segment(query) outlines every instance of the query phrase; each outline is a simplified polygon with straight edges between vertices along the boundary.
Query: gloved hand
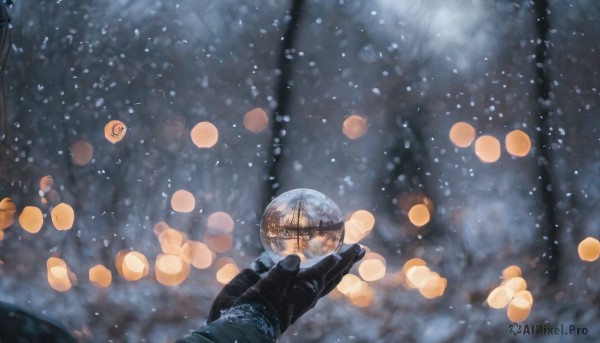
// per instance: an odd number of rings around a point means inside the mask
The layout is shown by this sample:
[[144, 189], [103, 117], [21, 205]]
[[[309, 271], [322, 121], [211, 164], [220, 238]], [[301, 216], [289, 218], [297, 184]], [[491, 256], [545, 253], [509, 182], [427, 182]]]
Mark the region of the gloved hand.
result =
[[318, 300], [330, 292], [355, 263], [364, 257], [365, 250], [356, 244], [337, 254], [329, 255], [321, 261], [313, 266], [303, 270], [299, 270], [300, 260], [296, 255], [290, 255], [273, 267], [262, 280], [258, 273], [251, 269], [244, 269], [228, 284], [224, 287], [215, 300], [209, 314], [208, 323], [218, 319], [223, 311], [245, 304], [259, 305], [266, 311], [266, 315], [276, 327], [281, 334], [302, 315], [315, 306]]

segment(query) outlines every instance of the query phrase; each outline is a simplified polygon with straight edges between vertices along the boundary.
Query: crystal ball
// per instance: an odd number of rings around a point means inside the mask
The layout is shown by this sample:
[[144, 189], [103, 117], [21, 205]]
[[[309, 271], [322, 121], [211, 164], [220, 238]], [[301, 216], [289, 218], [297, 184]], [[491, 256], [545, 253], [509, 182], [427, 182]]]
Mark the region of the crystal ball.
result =
[[338, 252], [342, 245], [344, 233], [344, 225], [342, 213], [336, 204], [329, 198], [320, 192], [309, 189], [295, 189], [284, 193], [275, 198], [265, 209], [260, 225], [261, 241], [270, 258], [276, 263], [292, 253], [301, 258], [301, 268], [310, 267], [326, 256]]

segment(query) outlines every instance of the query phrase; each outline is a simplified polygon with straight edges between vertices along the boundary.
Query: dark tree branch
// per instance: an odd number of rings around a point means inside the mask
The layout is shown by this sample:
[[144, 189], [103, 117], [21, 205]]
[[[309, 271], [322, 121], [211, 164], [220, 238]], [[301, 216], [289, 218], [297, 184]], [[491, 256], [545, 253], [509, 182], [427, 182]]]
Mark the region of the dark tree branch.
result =
[[544, 258], [549, 279], [552, 283], [557, 280], [558, 274], [559, 251], [557, 243], [558, 219], [556, 213], [557, 200], [552, 182], [551, 169], [553, 165], [552, 158], [550, 151], [551, 145], [549, 133], [550, 125], [550, 88], [549, 65], [550, 60], [548, 34], [550, 29], [549, 18], [550, 11], [547, 0], [536, 0], [533, 4], [536, 23], [536, 31], [537, 41], [535, 47], [535, 62], [537, 110], [537, 125], [540, 129], [536, 134], [537, 148], [540, 158], [538, 163], [539, 173], [539, 182], [546, 222], [542, 227], [542, 235], [547, 237], [547, 250]]
[[286, 134], [285, 129], [284, 115], [288, 113], [289, 109], [291, 90], [293, 85], [292, 78], [293, 48], [299, 27], [304, 0], [293, 0], [292, 7], [289, 13], [290, 19], [289, 23], [282, 39], [282, 45], [278, 63], [281, 74], [279, 78], [276, 95], [277, 105], [272, 115], [272, 143], [268, 153], [268, 158], [267, 188], [264, 193], [263, 201], [260, 204], [261, 208], [258, 214], [262, 213], [262, 210], [277, 193], [280, 187], [281, 161]]
[[11, 5], [12, 1], [9, 1], [5, 4], [0, 4], [0, 15], [0, 113], [2, 129], [0, 132], [0, 139], [4, 144], [8, 144], [8, 117], [4, 87], [4, 75], [6, 63], [9, 56], [11, 41], [9, 25], [11, 19], [7, 7]]

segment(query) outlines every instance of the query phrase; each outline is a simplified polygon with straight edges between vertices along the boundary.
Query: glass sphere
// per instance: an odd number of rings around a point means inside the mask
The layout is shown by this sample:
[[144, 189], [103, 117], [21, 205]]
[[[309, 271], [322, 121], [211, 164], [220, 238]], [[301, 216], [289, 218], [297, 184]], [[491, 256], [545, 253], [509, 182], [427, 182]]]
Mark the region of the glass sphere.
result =
[[310, 267], [326, 256], [339, 251], [343, 242], [344, 230], [343, 216], [337, 205], [329, 198], [320, 192], [309, 189], [295, 189], [279, 195], [266, 208], [261, 221], [260, 228], [261, 240], [265, 250], [273, 261], [277, 262], [291, 254], [299, 255], [301, 261], [301, 268]]

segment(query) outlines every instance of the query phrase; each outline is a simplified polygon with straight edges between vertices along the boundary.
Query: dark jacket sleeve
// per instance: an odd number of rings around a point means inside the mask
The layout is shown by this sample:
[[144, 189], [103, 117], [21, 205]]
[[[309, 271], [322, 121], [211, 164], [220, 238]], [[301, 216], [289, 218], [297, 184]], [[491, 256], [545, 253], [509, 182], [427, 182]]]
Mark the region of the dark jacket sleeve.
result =
[[275, 318], [270, 315], [270, 311], [258, 305], [243, 304], [234, 307], [223, 312], [219, 319], [204, 326], [181, 339], [176, 341], [176, 343], [231, 343], [235, 342], [240, 343], [274, 343], [279, 333], [276, 324]]

